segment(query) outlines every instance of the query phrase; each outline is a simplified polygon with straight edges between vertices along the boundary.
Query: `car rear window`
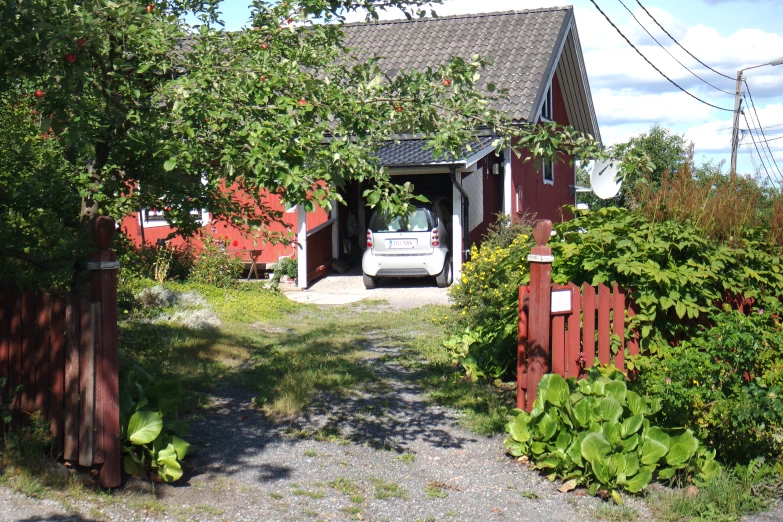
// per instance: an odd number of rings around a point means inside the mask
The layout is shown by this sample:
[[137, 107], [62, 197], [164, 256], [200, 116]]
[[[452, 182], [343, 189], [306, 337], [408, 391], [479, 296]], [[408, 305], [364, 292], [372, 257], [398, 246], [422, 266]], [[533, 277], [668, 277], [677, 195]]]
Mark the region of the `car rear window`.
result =
[[370, 230], [373, 232], [418, 232], [429, 231], [434, 227], [435, 221], [434, 217], [430, 208], [426, 207], [417, 207], [406, 215], [392, 217], [384, 213], [376, 211], [373, 215], [370, 221]]

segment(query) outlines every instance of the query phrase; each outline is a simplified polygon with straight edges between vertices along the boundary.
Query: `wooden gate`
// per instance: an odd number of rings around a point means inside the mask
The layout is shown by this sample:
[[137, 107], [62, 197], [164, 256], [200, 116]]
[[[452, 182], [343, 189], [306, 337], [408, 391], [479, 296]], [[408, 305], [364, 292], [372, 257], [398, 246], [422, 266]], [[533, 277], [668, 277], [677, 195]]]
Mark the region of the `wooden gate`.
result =
[[[635, 314], [624, 292], [614, 283], [611, 287], [601, 284], [596, 288], [586, 284], [580, 288], [572, 283], [564, 286], [551, 284], [552, 250], [545, 246], [551, 231], [551, 221], [537, 219], [534, 223], [534, 236], [537, 243], [528, 259], [530, 263], [530, 285], [519, 288], [519, 325], [517, 379], [517, 407], [531, 411], [540, 379], [546, 373], [557, 373], [565, 377], [579, 377], [585, 368], [596, 364], [612, 364], [621, 371], [625, 370], [626, 321]], [[638, 336], [630, 334], [626, 345], [630, 354], [639, 354]]]
[[99, 250], [92, 255], [89, 265], [92, 275], [90, 296], [63, 296], [45, 291], [21, 292], [7, 288], [0, 288], [0, 382], [6, 381], [0, 391], [0, 408], [7, 409], [11, 416], [10, 430], [18, 430], [29, 426], [31, 414], [38, 412], [49, 422], [52, 435], [65, 460], [89, 467], [100, 464], [99, 479], [103, 487], [117, 487], [121, 483], [116, 280], [117, 265], [114, 253], [108, 250], [114, 230], [114, 220], [100, 217], [94, 239]]

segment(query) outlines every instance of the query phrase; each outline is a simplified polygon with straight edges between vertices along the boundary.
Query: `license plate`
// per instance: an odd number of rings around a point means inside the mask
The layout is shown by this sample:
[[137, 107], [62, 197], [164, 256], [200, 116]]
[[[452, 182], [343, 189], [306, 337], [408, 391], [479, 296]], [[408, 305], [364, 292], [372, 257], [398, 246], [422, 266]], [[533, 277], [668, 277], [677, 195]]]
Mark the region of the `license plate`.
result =
[[400, 249], [409, 248], [411, 249], [417, 246], [417, 239], [393, 239], [391, 240], [387, 240], [387, 247], [391, 249]]

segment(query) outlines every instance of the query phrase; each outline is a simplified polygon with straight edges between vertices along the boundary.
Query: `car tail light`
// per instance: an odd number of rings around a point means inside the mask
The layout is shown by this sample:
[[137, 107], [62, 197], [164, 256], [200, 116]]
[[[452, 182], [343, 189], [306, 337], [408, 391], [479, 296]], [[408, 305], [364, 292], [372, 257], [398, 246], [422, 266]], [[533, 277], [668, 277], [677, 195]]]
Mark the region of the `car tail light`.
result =
[[432, 230], [431, 237], [431, 246], [436, 247], [440, 245], [439, 238], [438, 229], [436, 228]]
[[367, 231], [366, 240], [366, 244], [367, 248], [372, 248], [373, 246], [372, 232], [369, 230]]

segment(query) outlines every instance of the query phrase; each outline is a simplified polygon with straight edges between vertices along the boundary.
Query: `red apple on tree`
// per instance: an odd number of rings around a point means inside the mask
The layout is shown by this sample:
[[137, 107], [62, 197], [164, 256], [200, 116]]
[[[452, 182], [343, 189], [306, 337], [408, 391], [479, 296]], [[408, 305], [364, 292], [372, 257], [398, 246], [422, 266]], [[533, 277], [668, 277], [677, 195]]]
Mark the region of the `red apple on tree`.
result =
[[85, 44], [85, 39], [80, 37], [76, 41], [76, 45], [80, 47], [84, 46]]
[[36, 98], [40, 99], [44, 97], [45, 94], [43, 90], [37, 89], [34, 94]]
[[303, 106], [303, 105], [307, 104], [307, 101], [303, 98], [297, 102], [299, 106]]
[[76, 61], [76, 57], [73, 53], [69, 53], [65, 55], [65, 59], [70, 63], [74, 63]]
[[148, 4], [146, 7], [146, 12], [148, 13], [152, 13], [155, 7], [155, 5], [153, 4]]
[[268, 49], [268, 44], [264, 43], [261, 46], [264, 50]]
[[453, 83], [452, 82], [449, 78], [447, 78], [443, 80], [443, 85], [448, 87], [449, 86]]

